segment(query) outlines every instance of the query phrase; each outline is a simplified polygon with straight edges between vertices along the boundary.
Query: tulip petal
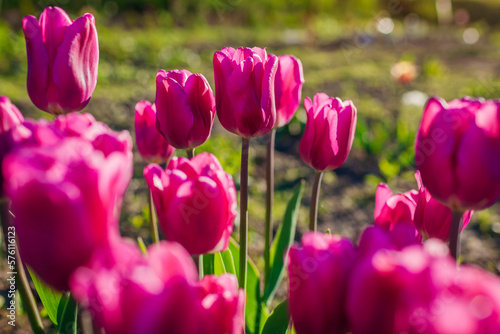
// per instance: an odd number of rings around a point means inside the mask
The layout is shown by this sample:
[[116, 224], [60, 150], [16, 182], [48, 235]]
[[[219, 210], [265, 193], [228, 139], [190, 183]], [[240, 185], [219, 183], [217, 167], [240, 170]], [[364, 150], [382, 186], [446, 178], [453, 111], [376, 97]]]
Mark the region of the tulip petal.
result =
[[215, 99], [212, 91], [206, 79], [200, 74], [193, 74], [187, 80], [185, 86], [185, 90], [187, 94], [187, 100], [193, 115], [193, 125], [190, 134], [190, 140], [189, 145], [193, 148], [203, 144], [210, 136], [213, 121], [215, 114]]

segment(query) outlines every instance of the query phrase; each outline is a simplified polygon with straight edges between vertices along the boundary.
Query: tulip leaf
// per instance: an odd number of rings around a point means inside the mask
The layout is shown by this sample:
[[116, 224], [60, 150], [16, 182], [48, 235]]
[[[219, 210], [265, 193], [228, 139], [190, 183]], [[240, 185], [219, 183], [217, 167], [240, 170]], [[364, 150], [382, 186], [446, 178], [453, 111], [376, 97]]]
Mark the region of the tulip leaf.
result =
[[58, 325], [58, 310], [61, 303], [63, 303], [63, 294], [60, 292], [53, 289], [41, 280], [31, 268], [28, 268], [31, 277], [39, 296], [42, 303], [51, 321], [56, 325]]
[[57, 317], [58, 321], [57, 327], [60, 334], [77, 334], [77, 311], [78, 307], [76, 302], [69, 293], [64, 295], [59, 304]]
[[206, 275], [212, 275], [215, 273], [214, 254], [204, 254], [203, 257], [203, 274]]
[[231, 251], [228, 249], [220, 253], [221, 255], [222, 260], [224, 264], [226, 272], [232, 274], [236, 275], [234, 261]]
[[270, 253], [271, 265], [269, 279], [265, 288], [263, 300], [267, 306], [270, 304], [283, 277], [284, 273], [284, 259], [289, 248], [294, 241], [298, 217], [304, 186], [304, 181], [302, 181], [295, 191], [294, 194], [288, 203], [282, 223], [279, 227], [274, 241], [271, 247]]
[[262, 334], [285, 334], [287, 331], [289, 323], [289, 318], [287, 304], [287, 300], [284, 300], [275, 308], [268, 318], [262, 331]]
[[[265, 306], [262, 301], [260, 286], [260, 275], [258, 269], [250, 258], [248, 258], [247, 280], [246, 293], [245, 318], [246, 322], [246, 334], [259, 334], [263, 328], [268, 316], [268, 313]], [[230, 239], [229, 250], [231, 251], [234, 262], [235, 271], [237, 276], [239, 276], [239, 246], [232, 238]]]
[[217, 275], [221, 275], [226, 273], [226, 269], [220, 252], [213, 254], [214, 256], [214, 274]]

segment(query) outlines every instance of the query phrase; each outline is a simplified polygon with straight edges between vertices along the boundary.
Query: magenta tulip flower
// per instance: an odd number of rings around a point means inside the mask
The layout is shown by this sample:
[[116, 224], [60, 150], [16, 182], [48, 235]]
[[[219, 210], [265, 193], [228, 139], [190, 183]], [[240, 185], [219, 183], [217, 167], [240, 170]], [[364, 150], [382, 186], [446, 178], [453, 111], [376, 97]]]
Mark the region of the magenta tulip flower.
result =
[[0, 96], [0, 133], [4, 133], [19, 125], [24, 121], [24, 117], [16, 106], [12, 104], [9, 98], [5, 96]]
[[96, 86], [98, 71], [99, 50], [97, 33], [94, 18], [91, 14], [86, 14], [73, 22], [65, 11], [58, 7], [47, 7], [41, 14], [39, 21], [33, 16], [26, 16], [23, 20], [23, 31], [25, 35], [28, 63], [27, 89], [32, 102], [40, 109], [56, 115], [73, 111], [79, 111], [87, 105]]
[[115, 244], [110, 251], [95, 253], [89, 265], [78, 269], [73, 276], [71, 282], [71, 291], [77, 300], [88, 308], [97, 326], [105, 330], [106, 334], [152, 334], [166, 332], [202, 334], [221, 333], [238, 334], [243, 333], [243, 310], [245, 295], [243, 289], [238, 289], [236, 278], [232, 275], [206, 276], [200, 281], [193, 261], [185, 249], [175, 242], [164, 242], [148, 247], [148, 257], [142, 257], [137, 246], [121, 242]]
[[81, 137], [68, 137], [61, 139], [55, 144], [46, 144], [39, 146], [28, 145], [17, 149], [5, 158], [3, 164], [3, 172], [6, 192], [12, 203], [11, 210], [15, 217], [14, 221], [21, 257], [46, 283], [59, 290], [67, 290], [69, 277], [76, 268], [86, 264], [95, 249], [108, 247], [111, 241], [118, 237], [118, 220], [121, 201], [132, 174], [132, 159], [131, 152], [124, 153], [120, 150], [110, 151], [110, 144], [117, 144], [109, 140], [108, 134], [92, 142]]
[[135, 107], [135, 133], [137, 148], [142, 158], [147, 162], [160, 164], [169, 160], [175, 152], [175, 148], [169, 144], [157, 129], [156, 126], [156, 107], [148, 101], [139, 101]]
[[332, 236], [310, 232], [303, 236], [301, 245], [291, 247], [288, 254], [288, 271], [289, 279], [288, 300], [291, 317], [297, 334], [305, 333], [312, 334], [347, 333], [347, 321], [345, 311], [345, 300], [350, 271], [356, 255], [355, 249], [349, 240], [336, 235]]
[[250, 138], [266, 134], [274, 127], [276, 120], [275, 91], [275, 78], [278, 60], [276, 56], [269, 54], [263, 49], [257, 47], [251, 48], [240, 48], [236, 50], [230, 47], [224, 47], [221, 51], [215, 52], [213, 60], [215, 83], [217, 114], [221, 124], [227, 130], [244, 138]]
[[434, 97], [429, 100], [425, 108], [416, 141], [416, 164], [421, 174], [423, 183], [433, 197], [455, 211], [477, 210], [486, 208], [494, 203], [500, 195], [500, 130], [500, 101], [466, 98], [447, 103], [442, 99]]
[[305, 131], [300, 143], [300, 155], [304, 161], [318, 172], [335, 169], [341, 166], [347, 158], [353, 143], [357, 116], [357, 112], [355, 107], [350, 100], [342, 102], [339, 98], [331, 98], [323, 93], [317, 93], [312, 101], [308, 96], [305, 100], [304, 104], [307, 114], [307, 119]]
[[[414, 220], [415, 226], [419, 231], [423, 238], [438, 238], [444, 241], [449, 241], [450, 226], [452, 217], [452, 213], [450, 208], [442, 204], [432, 197], [429, 191], [424, 187], [418, 170], [415, 174], [419, 189], [418, 196], [416, 202], [415, 215]], [[463, 215], [461, 232], [463, 231], [472, 217], [473, 211], [466, 211]]]
[[172, 159], [165, 170], [154, 164], [147, 165], [144, 171], [144, 176], [152, 193], [158, 216], [160, 228], [168, 240], [179, 242], [193, 255], [218, 252], [227, 249], [233, 226], [233, 221], [236, 214], [236, 191], [232, 177], [224, 171], [216, 157], [208, 153], [202, 153], [189, 160], [182, 157]]
[[157, 88], [155, 104], [157, 109], [156, 126], [160, 132], [172, 146], [178, 149], [192, 149], [201, 145], [209, 138], [211, 131], [216, 110], [215, 107], [215, 98], [208, 82], [202, 74], [192, 74], [186, 70], [178, 70], [168, 71], [160, 70], [156, 78]]
[[278, 57], [278, 64], [275, 82], [276, 123], [274, 127], [278, 128], [288, 124], [297, 110], [300, 103], [301, 97], [302, 87], [304, 83], [304, 76], [301, 61], [295, 57], [290, 55], [282, 55]]

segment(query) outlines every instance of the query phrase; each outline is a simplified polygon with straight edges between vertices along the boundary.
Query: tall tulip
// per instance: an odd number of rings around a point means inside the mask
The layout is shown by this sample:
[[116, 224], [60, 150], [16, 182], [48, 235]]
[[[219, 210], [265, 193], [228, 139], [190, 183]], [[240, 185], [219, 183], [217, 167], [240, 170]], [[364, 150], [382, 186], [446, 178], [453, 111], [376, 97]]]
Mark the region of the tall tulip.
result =
[[357, 116], [357, 110], [351, 101], [346, 101], [342, 102], [339, 98], [332, 98], [323, 93], [317, 93], [312, 100], [308, 97], [304, 100], [304, 105], [307, 115], [306, 128], [300, 143], [300, 154], [303, 160], [309, 165], [316, 170], [315, 178], [312, 195], [312, 200], [310, 212], [310, 229], [315, 231], [317, 227], [317, 209], [321, 179], [324, 171], [336, 169], [344, 163], [351, 149], [354, 138]]
[[350, 271], [356, 255], [355, 249], [349, 240], [336, 236], [331, 236], [310, 232], [303, 236], [301, 245], [291, 247], [288, 256], [288, 273], [289, 277], [288, 300], [290, 312], [294, 327], [298, 334], [305, 333], [316, 334], [347, 333], [347, 321], [345, 309], [346, 294]]
[[168, 71], [160, 70], [157, 75], [156, 79], [157, 87], [155, 104], [157, 111], [157, 117], [156, 126], [160, 132], [172, 146], [178, 149], [191, 150], [201, 145], [208, 139], [210, 135], [215, 114], [215, 98], [208, 82], [202, 74], [192, 74], [186, 70], [178, 70]]
[[60, 114], [83, 109], [88, 103], [97, 83], [99, 53], [98, 40], [94, 17], [90, 14], [86, 14], [73, 22], [65, 11], [58, 7], [47, 7], [41, 14], [39, 21], [33, 16], [26, 16], [23, 20], [23, 31], [25, 35], [28, 63], [27, 89], [32, 102], [40, 109], [53, 114]]
[[165, 170], [155, 164], [151, 164], [145, 167], [144, 176], [152, 193], [159, 220], [160, 227], [168, 240], [176, 241], [182, 245], [193, 255], [218, 252], [227, 249], [232, 231], [234, 218], [236, 214], [236, 191], [232, 177], [224, 171], [215, 156], [208, 153], [201, 153], [190, 160], [182, 157], [172, 159]]
[[[101, 134], [92, 142], [82, 137], [66, 137], [59, 140], [56, 144], [28, 145], [15, 150], [3, 160], [3, 174], [6, 181], [6, 193], [11, 200], [19, 246], [22, 258], [44, 281], [59, 290], [67, 290], [69, 277], [77, 267], [86, 264], [95, 248], [108, 247], [110, 242], [118, 236], [118, 209], [132, 173], [132, 157], [130, 151], [123, 152], [120, 147], [116, 147], [120, 139], [111, 140], [111, 134]], [[130, 142], [129, 136], [125, 141]], [[111, 150], [112, 146], [118, 149]], [[130, 145], [124, 145], [130, 149]]]

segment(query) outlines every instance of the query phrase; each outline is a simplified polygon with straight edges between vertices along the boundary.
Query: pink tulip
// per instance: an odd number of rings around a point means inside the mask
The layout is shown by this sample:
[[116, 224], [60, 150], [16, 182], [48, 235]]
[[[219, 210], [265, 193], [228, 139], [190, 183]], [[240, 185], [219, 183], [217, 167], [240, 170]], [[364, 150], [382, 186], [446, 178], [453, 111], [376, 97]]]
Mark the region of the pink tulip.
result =
[[352, 265], [356, 255], [355, 250], [350, 241], [337, 235], [332, 236], [311, 232], [304, 235], [302, 239], [302, 245], [291, 247], [288, 254], [288, 269], [289, 281], [288, 300], [291, 317], [297, 333], [321, 334], [334, 333], [347, 333], [347, 321], [345, 311], [345, 302], [347, 286]]
[[[417, 171], [415, 175], [419, 188], [418, 197], [416, 202], [415, 217], [414, 222], [416, 227], [419, 231], [423, 238], [438, 238], [444, 241], [449, 241], [449, 236], [452, 213], [450, 208], [442, 204], [432, 197], [429, 191], [423, 185], [419, 172]], [[473, 211], [466, 211], [463, 215], [462, 231], [464, 230], [472, 217]]]
[[192, 74], [186, 70], [178, 70], [168, 71], [160, 70], [156, 76], [157, 88], [155, 104], [157, 109], [156, 124], [159, 131], [174, 148], [181, 149], [192, 149], [201, 145], [209, 138], [216, 110], [215, 107], [215, 98], [208, 82], [202, 74]]
[[[9, 98], [5, 96], [0, 96], [0, 167], [3, 160], [6, 155], [22, 142], [29, 138], [31, 134], [29, 130], [22, 125], [24, 118], [18, 108], [13, 104], [11, 102]], [[3, 176], [0, 172], [0, 197], [3, 197]]]
[[297, 110], [300, 103], [302, 87], [304, 83], [304, 78], [302, 66], [300, 60], [290, 55], [282, 55], [278, 57], [278, 64], [275, 81], [276, 122], [275, 127], [278, 128], [288, 124]]
[[147, 165], [144, 171], [144, 176], [152, 193], [158, 216], [160, 228], [168, 240], [179, 242], [192, 254], [215, 253], [226, 249], [233, 229], [233, 221], [236, 214], [236, 191], [232, 177], [224, 171], [216, 157], [207, 153], [202, 153], [189, 160], [182, 157], [172, 159], [165, 170], [154, 164]]
[[447, 103], [442, 99], [434, 97], [430, 99], [425, 108], [416, 141], [416, 165], [420, 171], [423, 183], [433, 197], [453, 210], [460, 211], [483, 209], [493, 204], [500, 195], [500, 136], [500, 101], [465, 98]]
[[274, 127], [276, 120], [275, 91], [275, 78], [278, 60], [276, 56], [267, 54], [266, 50], [257, 47], [251, 48], [240, 48], [236, 50], [230, 47], [224, 47], [221, 51], [215, 52], [213, 60], [215, 83], [217, 114], [222, 126], [231, 132], [245, 138], [250, 138], [266, 134]]
[[338, 98], [331, 98], [323, 93], [319, 93], [314, 96], [313, 102], [308, 96], [305, 100], [304, 104], [307, 114], [307, 119], [305, 131], [300, 143], [300, 154], [303, 160], [310, 166], [318, 171], [332, 170], [341, 166], [347, 158], [353, 143], [357, 116], [357, 112], [355, 107], [350, 100], [343, 102]]
[[29, 146], [18, 148], [4, 159], [3, 174], [6, 181], [6, 193], [11, 200], [20, 251], [23, 260], [47, 283], [59, 290], [67, 290], [70, 274], [78, 267], [86, 263], [95, 249], [108, 246], [111, 240], [118, 236], [119, 207], [132, 173], [132, 165], [131, 152], [124, 153], [120, 151], [105, 152], [96, 145], [80, 137], [62, 139], [54, 145]]
[[137, 247], [121, 242], [116, 244], [111, 251], [95, 253], [89, 266], [79, 268], [72, 277], [71, 290], [77, 300], [89, 309], [97, 325], [109, 334], [149, 334], [164, 333], [166, 329], [173, 333], [186, 333], [201, 334], [222, 333], [239, 334], [243, 332], [243, 308], [245, 297], [242, 289], [238, 289], [236, 279], [233, 275], [207, 276], [199, 282], [196, 268], [190, 256], [183, 247], [173, 242], [164, 242], [148, 247], [148, 257], [142, 257]]
[[148, 101], [139, 101], [135, 107], [135, 134], [137, 147], [140, 154], [145, 161], [149, 163], [155, 163], [160, 164], [169, 160], [173, 155], [175, 151], [175, 148], [169, 144], [156, 128], [156, 107]]
[[94, 18], [91, 14], [86, 14], [73, 22], [65, 11], [58, 7], [47, 7], [42, 13], [39, 21], [33, 16], [26, 16], [23, 20], [23, 31], [25, 36], [28, 62], [28, 70], [27, 85], [28, 93], [33, 103], [40, 109], [56, 115], [73, 111], [79, 111], [87, 105], [95, 88], [97, 82], [99, 51], [97, 34]]

